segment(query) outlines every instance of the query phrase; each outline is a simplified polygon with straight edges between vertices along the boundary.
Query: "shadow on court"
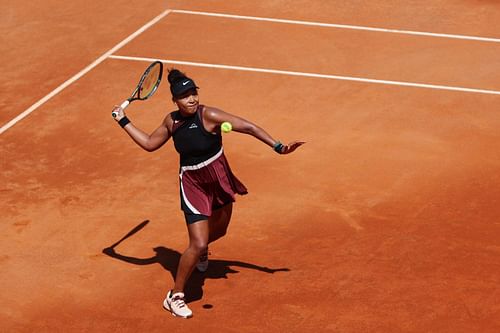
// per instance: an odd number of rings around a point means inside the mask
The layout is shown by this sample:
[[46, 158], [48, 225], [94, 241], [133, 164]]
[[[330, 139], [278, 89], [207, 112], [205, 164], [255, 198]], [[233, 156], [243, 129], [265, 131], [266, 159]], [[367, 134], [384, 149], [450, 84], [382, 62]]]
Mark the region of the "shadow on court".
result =
[[[227, 279], [229, 274], [240, 273], [231, 267], [238, 267], [256, 270], [263, 272], [272, 274], [276, 272], [280, 272], [291, 271], [287, 268], [279, 268], [275, 269], [244, 262], [231, 260], [217, 260], [209, 260], [209, 269], [204, 273], [200, 273], [195, 269], [188, 282], [185, 289], [186, 298], [186, 302], [190, 302], [200, 300], [203, 295], [203, 287], [205, 279], [218, 279], [222, 278]], [[147, 220], [142, 222], [134, 228], [118, 241], [112, 245], [102, 250], [103, 253], [113, 258], [124, 261], [131, 264], [138, 265], [143, 265], [160, 264], [165, 269], [170, 272], [174, 281], [177, 270], [178, 263], [180, 259], [181, 253], [175, 250], [161, 246], [153, 248], [155, 255], [149, 258], [139, 258], [118, 253], [115, 249], [119, 244], [146, 226], [150, 222]]]

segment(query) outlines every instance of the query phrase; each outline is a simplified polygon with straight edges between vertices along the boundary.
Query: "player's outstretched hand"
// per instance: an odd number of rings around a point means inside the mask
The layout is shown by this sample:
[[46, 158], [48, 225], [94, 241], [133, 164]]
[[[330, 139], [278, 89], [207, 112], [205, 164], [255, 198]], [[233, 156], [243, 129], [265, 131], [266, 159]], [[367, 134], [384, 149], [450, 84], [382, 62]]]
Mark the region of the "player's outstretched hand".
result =
[[297, 149], [297, 148], [306, 143], [303, 141], [293, 141], [286, 145], [283, 145], [282, 149], [281, 150], [281, 154], [287, 154], [291, 153]]

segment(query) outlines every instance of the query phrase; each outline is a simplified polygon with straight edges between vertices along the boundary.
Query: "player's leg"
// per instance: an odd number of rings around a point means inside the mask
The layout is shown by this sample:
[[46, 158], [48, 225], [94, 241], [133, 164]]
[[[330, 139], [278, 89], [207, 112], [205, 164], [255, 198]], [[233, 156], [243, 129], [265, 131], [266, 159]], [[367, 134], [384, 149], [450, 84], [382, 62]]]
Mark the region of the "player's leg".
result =
[[199, 259], [201, 253], [207, 248], [209, 235], [208, 220], [200, 220], [193, 223], [187, 224], [189, 239], [189, 246], [181, 256], [178, 267], [173, 290], [169, 291], [164, 302], [164, 307], [168, 309], [173, 314], [181, 317], [188, 318], [192, 316], [192, 312], [185, 303], [184, 298], [184, 289], [187, 281]]
[[[214, 210], [208, 220], [209, 231], [209, 235], [208, 244], [222, 237], [226, 234], [229, 223], [231, 218], [232, 210], [232, 202], [220, 208], [215, 210]], [[201, 254], [196, 265], [197, 270], [201, 272], [207, 271], [208, 267], [208, 246]]]
[[224, 236], [227, 232], [228, 227], [231, 219], [232, 213], [233, 203], [231, 202], [216, 210], [214, 210], [208, 221], [209, 229], [209, 238], [208, 243], [214, 242], [216, 240]]
[[202, 220], [187, 225], [189, 236], [189, 246], [181, 256], [176, 276], [175, 282], [174, 291], [183, 291], [186, 282], [193, 270], [195, 265], [198, 261], [198, 258], [207, 247], [209, 238], [209, 224], [207, 220]]

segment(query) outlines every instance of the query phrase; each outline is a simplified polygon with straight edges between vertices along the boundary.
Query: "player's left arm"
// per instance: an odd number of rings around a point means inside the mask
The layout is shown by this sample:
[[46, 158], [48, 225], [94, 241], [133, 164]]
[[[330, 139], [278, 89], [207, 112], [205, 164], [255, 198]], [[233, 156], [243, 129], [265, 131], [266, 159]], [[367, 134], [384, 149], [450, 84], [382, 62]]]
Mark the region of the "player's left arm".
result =
[[269, 133], [259, 126], [250, 121], [223, 111], [219, 109], [210, 107], [205, 107], [204, 115], [203, 118], [205, 129], [210, 132], [215, 132], [220, 131], [220, 126], [223, 122], [227, 122], [231, 123], [233, 131], [246, 134], [251, 135], [274, 149], [281, 154], [287, 154], [292, 152], [306, 142], [300, 141], [294, 141], [287, 144], [283, 144], [279, 141], [274, 139]]

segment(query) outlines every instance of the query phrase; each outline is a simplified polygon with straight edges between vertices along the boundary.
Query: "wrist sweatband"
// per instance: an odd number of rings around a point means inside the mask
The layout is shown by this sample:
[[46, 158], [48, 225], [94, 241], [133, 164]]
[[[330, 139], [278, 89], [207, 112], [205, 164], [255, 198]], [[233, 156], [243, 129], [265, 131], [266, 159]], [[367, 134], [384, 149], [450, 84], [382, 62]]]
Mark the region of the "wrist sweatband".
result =
[[118, 121], [119, 125], [123, 128], [129, 123], [130, 123], [130, 121], [126, 116], [124, 117]]
[[277, 141], [273, 146], [274, 151], [275, 151], [280, 154], [282, 153], [283, 144], [281, 142]]

